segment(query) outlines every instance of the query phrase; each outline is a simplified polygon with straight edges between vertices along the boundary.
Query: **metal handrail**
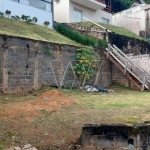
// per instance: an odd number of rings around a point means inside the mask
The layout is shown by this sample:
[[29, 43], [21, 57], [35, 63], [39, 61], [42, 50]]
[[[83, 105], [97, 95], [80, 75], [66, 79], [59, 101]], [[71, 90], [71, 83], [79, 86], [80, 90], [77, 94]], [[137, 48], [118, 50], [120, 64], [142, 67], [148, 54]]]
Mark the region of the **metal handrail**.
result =
[[[113, 47], [109, 44], [108, 43], [109, 49], [106, 48], [107, 52], [108, 50], [108, 56], [110, 52], [111, 56], [115, 58], [123, 68], [131, 74], [140, 82], [141, 82], [142, 86], [143, 89], [143, 80], [144, 82], [144, 88], [145, 86], [148, 90], [149, 88], [149, 86], [147, 85], [148, 84], [150, 84], [150, 78], [147, 77], [150, 77], [150, 76], [146, 77], [148, 76], [145, 76], [145, 73], [142, 68], [141, 68], [131, 61], [131, 59], [127, 57], [128, 56], [124, 54], [119, 48], [114, 45], [113, 46], [115, 47]], [[126, 61], [128, 66], [127, 68], [126, 63]], [[146, 79], [147, 84], [146, 84], [145, 81]], [[111, 51], [112, 49], [112, 53]], [[115, 56], [116, 55], [118, 56]]]
[[[137, 71], [141, 74], [141, 73], [142, 72], [142, 77], [145, 76], [145, 77], [150, 84], [150, 75], [146, 72], [139, 66], [134, 63], [129, 57], [120, 50], [117, 46], [113, 45], [114, 46], [110, 48], [114, 48], [113, 47], [117, 49], [118, 52], [122, 54], [125, 58], [126, 59], [130, 62], [132, 66], [131, 67], [133, 67], [133, 66], [136, 67], [136, 72]], [[137, 70], [138, 69], [141, 71], [141, 72], [140, 72]]]
[[[119, 62], [120, 65], [124, 68], [125, 68], [125, 66], [115, 55], [111, 52], [109, 52], [111, 55], [112, 56], [116, 59], [114, 60], [118, 60], [116, 61]], [[140, 79], [129, 69], [127, 69], [129, 73], [130, 73], [134, 76], [141, 82], [142, 82], [141, 79]], [[106, 50], [108, 51], [107, 47]], [[148, 88], [148, 87], [147, 86], [147, 88]]]
[[144, 73], [149, 75], [147, 76], [150, 76], [147, 72], [146, 72], [139, 66], [134, 63], [131, 59], [132, 58], [130, 58], [125, 54], [115, 45], [112, 46], [117, 49], [123, 56], [129, 60], [139, 69]]

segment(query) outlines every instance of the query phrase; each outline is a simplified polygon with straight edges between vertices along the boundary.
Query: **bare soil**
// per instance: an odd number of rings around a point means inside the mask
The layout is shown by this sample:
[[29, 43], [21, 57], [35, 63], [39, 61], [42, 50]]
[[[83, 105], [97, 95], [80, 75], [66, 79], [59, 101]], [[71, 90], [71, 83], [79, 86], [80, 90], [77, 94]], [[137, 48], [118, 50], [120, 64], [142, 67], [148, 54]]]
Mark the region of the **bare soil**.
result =
[[21, 116], [21, 115], [25, 116], [27, 120], [33, 120], [34, 117], [39, 114], [40, 111], [54, 111], [59, 109], [63, 106], [69, 106], [75, 104], [76, 104], [76, 102], [68, 97], [58, 90], [50, 90], [45, 92], [40, 96], [39, 97], [32, 100], [26, 102], [14, 103], [5, 104], [0, 106], [0, 120], [5, 120], [5, 121], [10, 119], [14, 117]]

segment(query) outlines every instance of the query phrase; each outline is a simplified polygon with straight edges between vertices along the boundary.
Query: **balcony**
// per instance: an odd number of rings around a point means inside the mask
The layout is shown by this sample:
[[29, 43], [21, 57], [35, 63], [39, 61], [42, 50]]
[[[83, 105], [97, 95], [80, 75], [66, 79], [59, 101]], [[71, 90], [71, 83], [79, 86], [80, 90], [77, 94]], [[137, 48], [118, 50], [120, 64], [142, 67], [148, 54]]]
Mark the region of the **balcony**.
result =
[[71, 1], [78, 4], [83, 6], [86, 7], [87, 7], [94, 10], [100, 10], [106, 8], [105, 1], [106, 0], [69, 0]]

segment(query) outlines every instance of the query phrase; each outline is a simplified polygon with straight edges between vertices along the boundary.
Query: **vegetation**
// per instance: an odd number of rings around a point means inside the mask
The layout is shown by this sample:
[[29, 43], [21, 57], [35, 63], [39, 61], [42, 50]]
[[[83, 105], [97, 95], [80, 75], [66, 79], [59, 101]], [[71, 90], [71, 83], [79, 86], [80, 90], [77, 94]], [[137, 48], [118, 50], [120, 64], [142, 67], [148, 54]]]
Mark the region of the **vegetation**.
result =
[[[129, 30], [122, 27], [118, 27], [113, 25], [101, 23], [99, 21], [98, 24], [113, 32], [115, 32], [117, 34], [123, 35], [134, 38], [144, 40], [143, 38], [130, 31]], [[83, 22], [79, 23], [75, 23], [78, 24], [89, 27], [97, 27], [98, 29], [98, 26], [93, 24], [94, 23], [88, 22]]]
[[108, 43], [106, 41], [97, 39], [95, 38], [80, 34], [79, 32], [73, 30], [62, 24], [57, 24], [55, 28], [58, 32], [67, 37], [75, 41], [84, 45], [96, 47], [97, 46], [99, 46], [103, 48], [106, 48]]
[[21, 17], [21, 18], [24, 22], [25, 19], [25, 17], [24, 13]]
[[2, 12], [0, 12], [0, 17], [4, 17], [4, 13]]
[[76, 65], [74, 67], [76, 73], [82, 81], [83, 76], [84, 78], [86, 74], [86, 78], [89, 79], [93, 76], [91, 75], [94, 75], [96, 66], [93, 64], [91, 64], [91, 60], [95, 60], [96, 59], [98, 55], [95, 53], [94, 49], [90, 48], [79, 48], [81, 49], [77, 49], [76, 59], [78, 63], [76, 63]]
[[58, 43], [73, 45], [78, 46], [82, 46], [82, 45], [71, 40], [63, 36], [55, 31], [55, 30], [47, 28], [34, 24], [28, 24], [24, 22], [15, 20], [13, 19], [9, 19], [2, 17], [0, 17], [0, 34], [12, 35], [13, 36], [20, 37], [24, 37], [26, 38], [38, 40], [51, 42]]
[[[63, 107], [54, 111], [52, 110], [48, 110], [40, 109], [40, 104], [36, 113], [37, 115], [30, 116], [23, 115], [15, 116], [14, 118], [0, 121], [0, 145], [1, 149], [5, 149], [6, 147], [15, 143], [16, 147], [19, 144], [27, 141], [39, 149], [43, 150], [57, 150], [55, 149], [64, 150], [69, 149], [70, 144], [75, 141], [80, 136], [82, 128], [84, 124], [94, 123], [98, 124], [105, 123], [117, 123], [134, 124], [138, 122], [140, 123], [150, 120], [150, 105], [149, 100], [150, 94], [149, 92], [141, 93], [138, 91], [127, 88], [117, 85], [110, 87], [115, 93], [106, 94], [102, 93], [88, 93], [84, 91], [78, 90], [68, 90], [62, 91], [66, 96], [72, 99], [77, 101], [77, 103], [68, 107]], [[37, 91], [33, 91], [27, 94], [23, 95], [0, 95], [0, 107], [3, 108], [4, 106], [6, 109], [8, 104], [17, 105], [22, 102], [29, 102], [37, 97], [45, 91], [53, 89], [49, 87], [44, 87]], [[33, 119], [30, 119], [32, 116]], [[46, 100], [45, 103], [46, 106]]]
[[45, 50], [45, 54], [47, 55], [51, 55], [51, 49], [48, 47], [46, 47]]
[[35, 23], [39, 22], [38, 21], [38, 18], [37, 17], [33, 17], [32, 21]]
[[12, 19], [18, 20], [22, 19], [20, 17], [16, 15], [17, 16], [11, 16]]
[[45, 21], [44, 24], [46, 27], [51, 23], [49, 21]]
[[11, 11], [10, 10], [6, 10], [5, 13], [8, 17], [8, 19], [11, 14]]
[[[135, 3], [140, 3], [140, 0], [113, 0], [112, 5], [112, 13], [116, 13], [126, 9], [130, 8], [132, 4], [133, 5]], [[143, 0], [148, 4], [150, 4], [150, 0]]]

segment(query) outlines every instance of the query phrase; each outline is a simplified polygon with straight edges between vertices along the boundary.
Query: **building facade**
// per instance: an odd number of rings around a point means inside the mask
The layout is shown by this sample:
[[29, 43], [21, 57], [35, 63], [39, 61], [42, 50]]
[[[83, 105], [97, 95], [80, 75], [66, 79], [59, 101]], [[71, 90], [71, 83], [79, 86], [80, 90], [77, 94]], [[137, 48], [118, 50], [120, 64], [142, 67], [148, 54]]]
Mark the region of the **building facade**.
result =
[[53, 0], [0, 0], [0, 12], [6, 13], [5, 12], [6, 10], [10, 10], [12, 16], [18, 15], [19, 16], [24, 15], [32, 17], [30, 18], [37, 17], [38, 19], [37, 25], [38, 24], [43, 26], [45, 21], [49, 21], [50, 23], [49, 27], [53, 27]]
[[146, 38], [150, 38], [150, 33], [149, 29], [150, 21], [149, 22], [150, 18], [150, 5], [142, 4], [138, 4], [140, 5], [133, 5], [132, 7], [128, 9], [115, 14], [112, 17], [112, 24], [116, 26], [123, 27], [130, 30], [131, 31], [137, 34], [138, 35], [139, 35]]
[[87, 21], [82, 18], [84, 17], [91, 20], [92, 21], [98, 22], [109, 23], [111, 24], [112, 20], [111, 7], [111, 0], [55, 0], [54, 5], [54, 20], [61, 23], [62, 22], [69, 23], [74, 22], [78, 22]]

